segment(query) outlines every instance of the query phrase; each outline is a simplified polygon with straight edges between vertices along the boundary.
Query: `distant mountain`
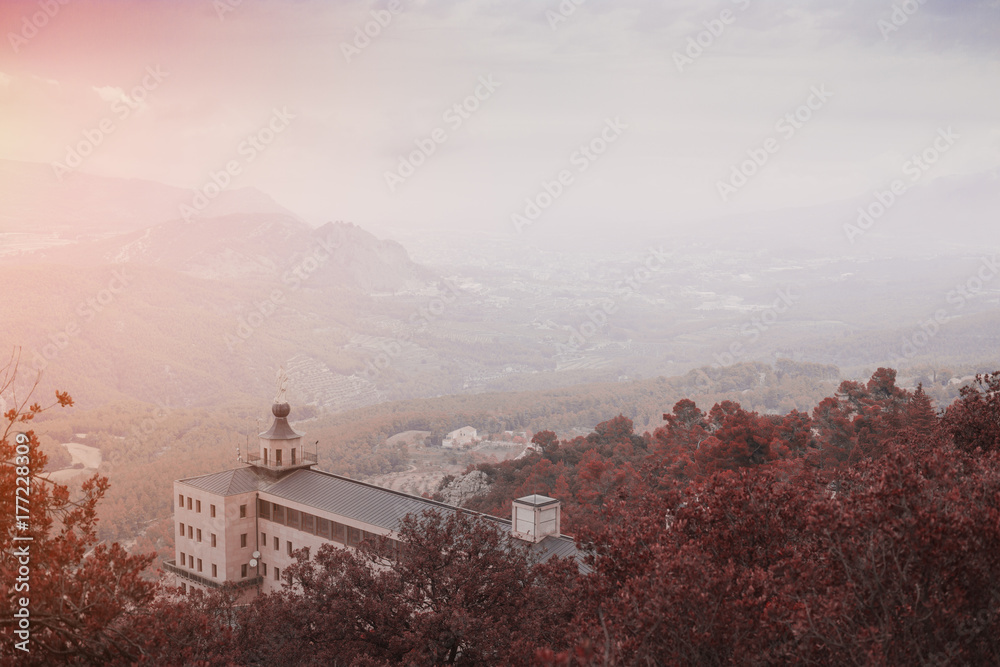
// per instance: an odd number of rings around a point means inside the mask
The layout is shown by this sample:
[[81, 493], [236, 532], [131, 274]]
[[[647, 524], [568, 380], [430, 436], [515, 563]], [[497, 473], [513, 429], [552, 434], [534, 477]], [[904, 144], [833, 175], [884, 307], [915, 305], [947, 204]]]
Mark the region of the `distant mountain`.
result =
[[292, 216], [265, 213], [261, 214], [241, 214], [199, 219], [191, 223], [175, 220], [113, 237], [43, 249], [8, 261], [26, 263], [41, 261], [70, 266], [93, 266], [127, 263], [177, 271], [188, 275], [215, 280], [259, 278], [289, 285], [307, 283], [314, 288], [333, 287], [358, 289], [365, 292], [394, 292], [419, 289], [435, 278], [431, 272], [414, 263], [401, 245], [393, 241], [379, 239], [351, 223], [328, 223], [315, 230]]
[[[430, 271], [414, 263], [403, 246], [393, 240], [381, 240], [353, 224], [339, 222], [325, 224], [312, 233], [312, 242], [319, 247], [333, 247], [331, 260], [322, 267], [336, 283], [358, 286], [367, 292], [392, 292], [417, 289], [436, 278]], [[316, 281], [324, 279], [319, 274]]]
[[931, 179], [927, 175], [916, 182], [902, 175], [895, 178], [905, 187], [899, 195], [891, 193], [892, 177], [860, 196], [811, 206], [729, 215], [674, 229], [667, 239], [675, 244], [678, 240], [713, 248], [757, 251], [802, 259], [818, 257], [869, 256], [889, 257], [938, 255], [944, 253], [967, 253], [1000, 246], [1000, 234], [996, 226], [996, 214], [1000, 207], [1000, 169], [980, 173]]
[[0, 256], [7, 262], [22, 264], [42, 262], [70, 266], [94, 266], [128, 263], [166, 269], [213, 280], [259, 278], [295, 284], [308, 280], [310, 285], [355, 288], [368, 292], [393, 292], [418, 289], [435, 277], [414, 263], [399, 243], [379, 239], [352, 224], [330, 223], [315, 230], [266, 195], [252, 188], [226, 190], [189, 222], [181, 217], [180, 205], [192, 203], [192, 191], [148, 181], [103, 177], [76, 172], [59, 181], [47, 165], [0, 160]]
[[[151, 181], [97, 176], [81, 172], [72, 173], [59, 180], [49, 165], [0, 159], [0, 233], [57, 234], [69, 239], [88, 238], [146, 228], [156, 224], [179, 218], [181, 204], [190, 204], [194, 193], [191, 189], [179, 188]], [[203, 212], [204, 216], [223, 216], [239, 213], [270, 213], [295, 217], [293, 213], [276, 203], [267, 195], [253, 188], [235, 188], [222, 192]]]
[[[184, 404], [214, 404], [232, 400], [243, 392], [267, 393], [275, 365], [300, 354], [314, 366], [326, 368], [334, 391], [372, 393], [370, 383], [346, 378], [363, 370], [373, 353], [363, 346], [348, 347], [357, 335], [382, 333], [382, 322], [398, 321], [444, 289], [435, 275], [413, 262], [400, 243], [379, 239], [353, 224], [329, 223], [316, 230], [254, 189], [225, 192], [215, 205], [188, 222], [180, 216], [179, 203], [191, 200], [191, 192], [150, 182], [73, 174], [60, 184], [44, 166], [0, 160], [0, 258], [5, 326], [0, 329], [0, 349], [4, 354], [21, 345], [26, 377], [43, 368], [45, 372], [39, 391], [45, 395], [60, 387], [72, 387], [81, 406], [128, 398]], [[340, 404], [364, 404], [358, 397], [343, 396]], [[399, 295], [397, 299], [376, 299], [383, 294]]]

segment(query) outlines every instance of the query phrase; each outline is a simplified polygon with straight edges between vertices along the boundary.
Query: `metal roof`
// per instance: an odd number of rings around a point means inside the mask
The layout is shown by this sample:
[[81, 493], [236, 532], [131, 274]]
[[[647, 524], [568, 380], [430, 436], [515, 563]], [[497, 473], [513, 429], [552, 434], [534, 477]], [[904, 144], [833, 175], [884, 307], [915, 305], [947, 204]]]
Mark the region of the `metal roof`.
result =
[[266, 493], [291, 501], [300, 503], [392, 531], [397, 530], [401, 520], [406, 514], [420, 513], [428, 509], [454, 511], [456, 507], [325, 472], [309, 469], [301, 469], [284, 477], [267, 488]]
[[268, 430], [259, 434], [260, 438], [268, 440], [291, 440], [301, 438], [303, 434], [297, 433], [289, 424], [286, 418], [281, 416], [276, 416]]
[[[427, 510], [435, 510], [444, 514], [459, 511], [483, 517], [502, 528], [508, 534], [511, 530], [511, 520], [473, 512], [435, 501], [324, 472], [310, 469], [301, 469], [262, 490], [270, 495], [326, 511], [392, 531], [397, 531], [402, 518], [409, 514], [418, 515]], [[571, 537], [549, 535], [537, 543], [528, 544], [529, 549], [545, 560], [553, 556], [576, 559], [583, 569], [582, 556]], [[555, 499], [545, 498], [553, 503]]]
[[180, 480], [181, 482], [217, 495], [228, 496], [259, 490], [265, 484], [252, 467], [241, 467], [198, 477]]
[[547, 506], [548, 505], [559, 502], [559, 501], [553, 498], [537, 494], [531, 495], [516, 499], [519, 503], [530, 505], [537, 507]]

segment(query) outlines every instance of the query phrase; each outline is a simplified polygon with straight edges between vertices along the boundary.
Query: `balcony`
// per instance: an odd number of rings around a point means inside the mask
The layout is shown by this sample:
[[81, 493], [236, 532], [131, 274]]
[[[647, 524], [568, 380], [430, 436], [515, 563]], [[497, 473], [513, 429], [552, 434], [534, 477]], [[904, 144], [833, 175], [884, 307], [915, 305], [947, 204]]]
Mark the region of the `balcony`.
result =
[[284, 471], [307, 467], [318, 464], [317, 452], [304, 452], [297, 456], [294, 463], [289, 462], [275, 463], [272, 458], [265, 464], [259, 454], [249, 453], [245, 456], [245, 461], [251, 465], [272, 471]]
[[252, 587], [263, 583], [263, 577], [260, 575], [237, 581], [221, 582], [207, 578], [181, 567], [176, 566], [175, 560], [163, 560], [162, 563], [165, 570], [182, 577], [196, 584], [210, 588], [220, 588], [226, 584], [233, 586], [238, 589]]

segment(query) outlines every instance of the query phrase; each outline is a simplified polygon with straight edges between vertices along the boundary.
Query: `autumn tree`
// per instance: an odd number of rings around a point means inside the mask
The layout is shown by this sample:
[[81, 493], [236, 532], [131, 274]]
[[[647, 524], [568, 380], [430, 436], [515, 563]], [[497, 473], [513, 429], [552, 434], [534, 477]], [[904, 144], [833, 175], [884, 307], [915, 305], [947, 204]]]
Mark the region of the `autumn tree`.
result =
[[616, 517], [602, 530], [584, 537], [595, 549], [594, 571], [583, 579], [577, 617], [570, 626], [576, 648], [563, 652], [543, 652], [540, 657], [550, 664], [905, 664], [909, 665], [992, 664], [1000, 653], [1000, 510], [1000, 458], [996, 453], [976, 458], [953, 448], [942, 436], [924, 446], [890, 442], [884, 455], [838, 471], [838, 486], [830, 489], [828, 473], [802, 464], [797, 471], [775, 463], [715, 474], [700, 482], [650, 489], [620, 498], [612, 510]]
[[965, 451], [971, 452], [978, 449], [984, 452], [1000, 451], [1000, 371], [991, 374], [976, 375], [975, 384], [962, 387], [959, 398], [947, 409], [944, 419], [944, 426], [953, 438], [956, 446]]
[[311, 664], [506, 665], [526, 664], [536, 646], [561, 647], [571, 607], [572, 583], [576, 573], [576, 563], [560, 561], [536, 564], [523, 545], [485, 519], [466, 513], [454, 512], [447, 515], [429, 511], [418, 517], [406, 516], [399, 529], [399, 543], [384, 539], [363, 542], [357, 551], [325, 545], [310, 559], [307, 550], [297, 553], [297, 563], [287, 570], [292, 581], [283, 591], [258, 598], [242, 620], [237, 640], [242, 664]]
[[130, 556], [119, 544], [98, 544], [95, 534], [97, 516], [95, 507], [109, 486], [106, 478], [97, 475], [84, 482], [78, 496], [72, 499], [67, 487], [54, 483], [42, 475], [46, 460], [34, 431], [29, 428], [34, 417], [51, 408], [72, 406], [70, 395], [57, 391], [53, 404], [44, 407], [30, 398], [38, 383], [24, 387], [18, 380], [19, 354], [16, 350], [0, 374], [0, 392], [8, 401], [0, 448], [0, 578], [5, 584], [0, 613], [4, 637], [0, 655], [4, 662], [17, 659], [19, 664], [99, 664], [123, 658], [136, 659], [142, 654], [135, 642], [120, 630], [130, 612], [151, 602], [157, 586], [140, 576], [153, 556]]

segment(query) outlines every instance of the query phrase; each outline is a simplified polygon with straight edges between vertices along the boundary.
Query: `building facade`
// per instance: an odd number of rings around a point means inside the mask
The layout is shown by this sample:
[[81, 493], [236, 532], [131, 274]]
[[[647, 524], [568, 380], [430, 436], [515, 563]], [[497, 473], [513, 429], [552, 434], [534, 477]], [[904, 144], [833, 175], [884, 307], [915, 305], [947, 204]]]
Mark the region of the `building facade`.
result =
[[466, 445], [472, 444], [477, 438], [477, 433], [476, 429], [470, 426], [466, 426], [455, 430], [449, 433], [443, 438], [442, 447], [447, 448], [457, 448]]
[[[453, 506], [314, 469], [317, 451], [307, 452], [300, 435], [289, 424], [290, 405], [284, 402], [272, 405], [273, 424], [259, 436], [257, 453], [248, 455], [246, 464], [230, 470], [174, 481], [175, 559], [164, 561], [164, 567], [183, 591], [214, 588], [230, 582], [245, 592], [241, 599], [280, 589], [295, 550], [308, 546], [312, 554], [325, 543], [352, 549], [368, 536], [385, 536], [396, 540], [401, 520], [408, 514], [418, 514], [430, 509], [445, 513], [457, 511]], [[560, 534], [560, 504], [555, 499], [534, 495], [512, 501], [512, 520], [482, 515], [526, 544], [543, 559], [555, 556], [580, 558], [572, 538]]]

